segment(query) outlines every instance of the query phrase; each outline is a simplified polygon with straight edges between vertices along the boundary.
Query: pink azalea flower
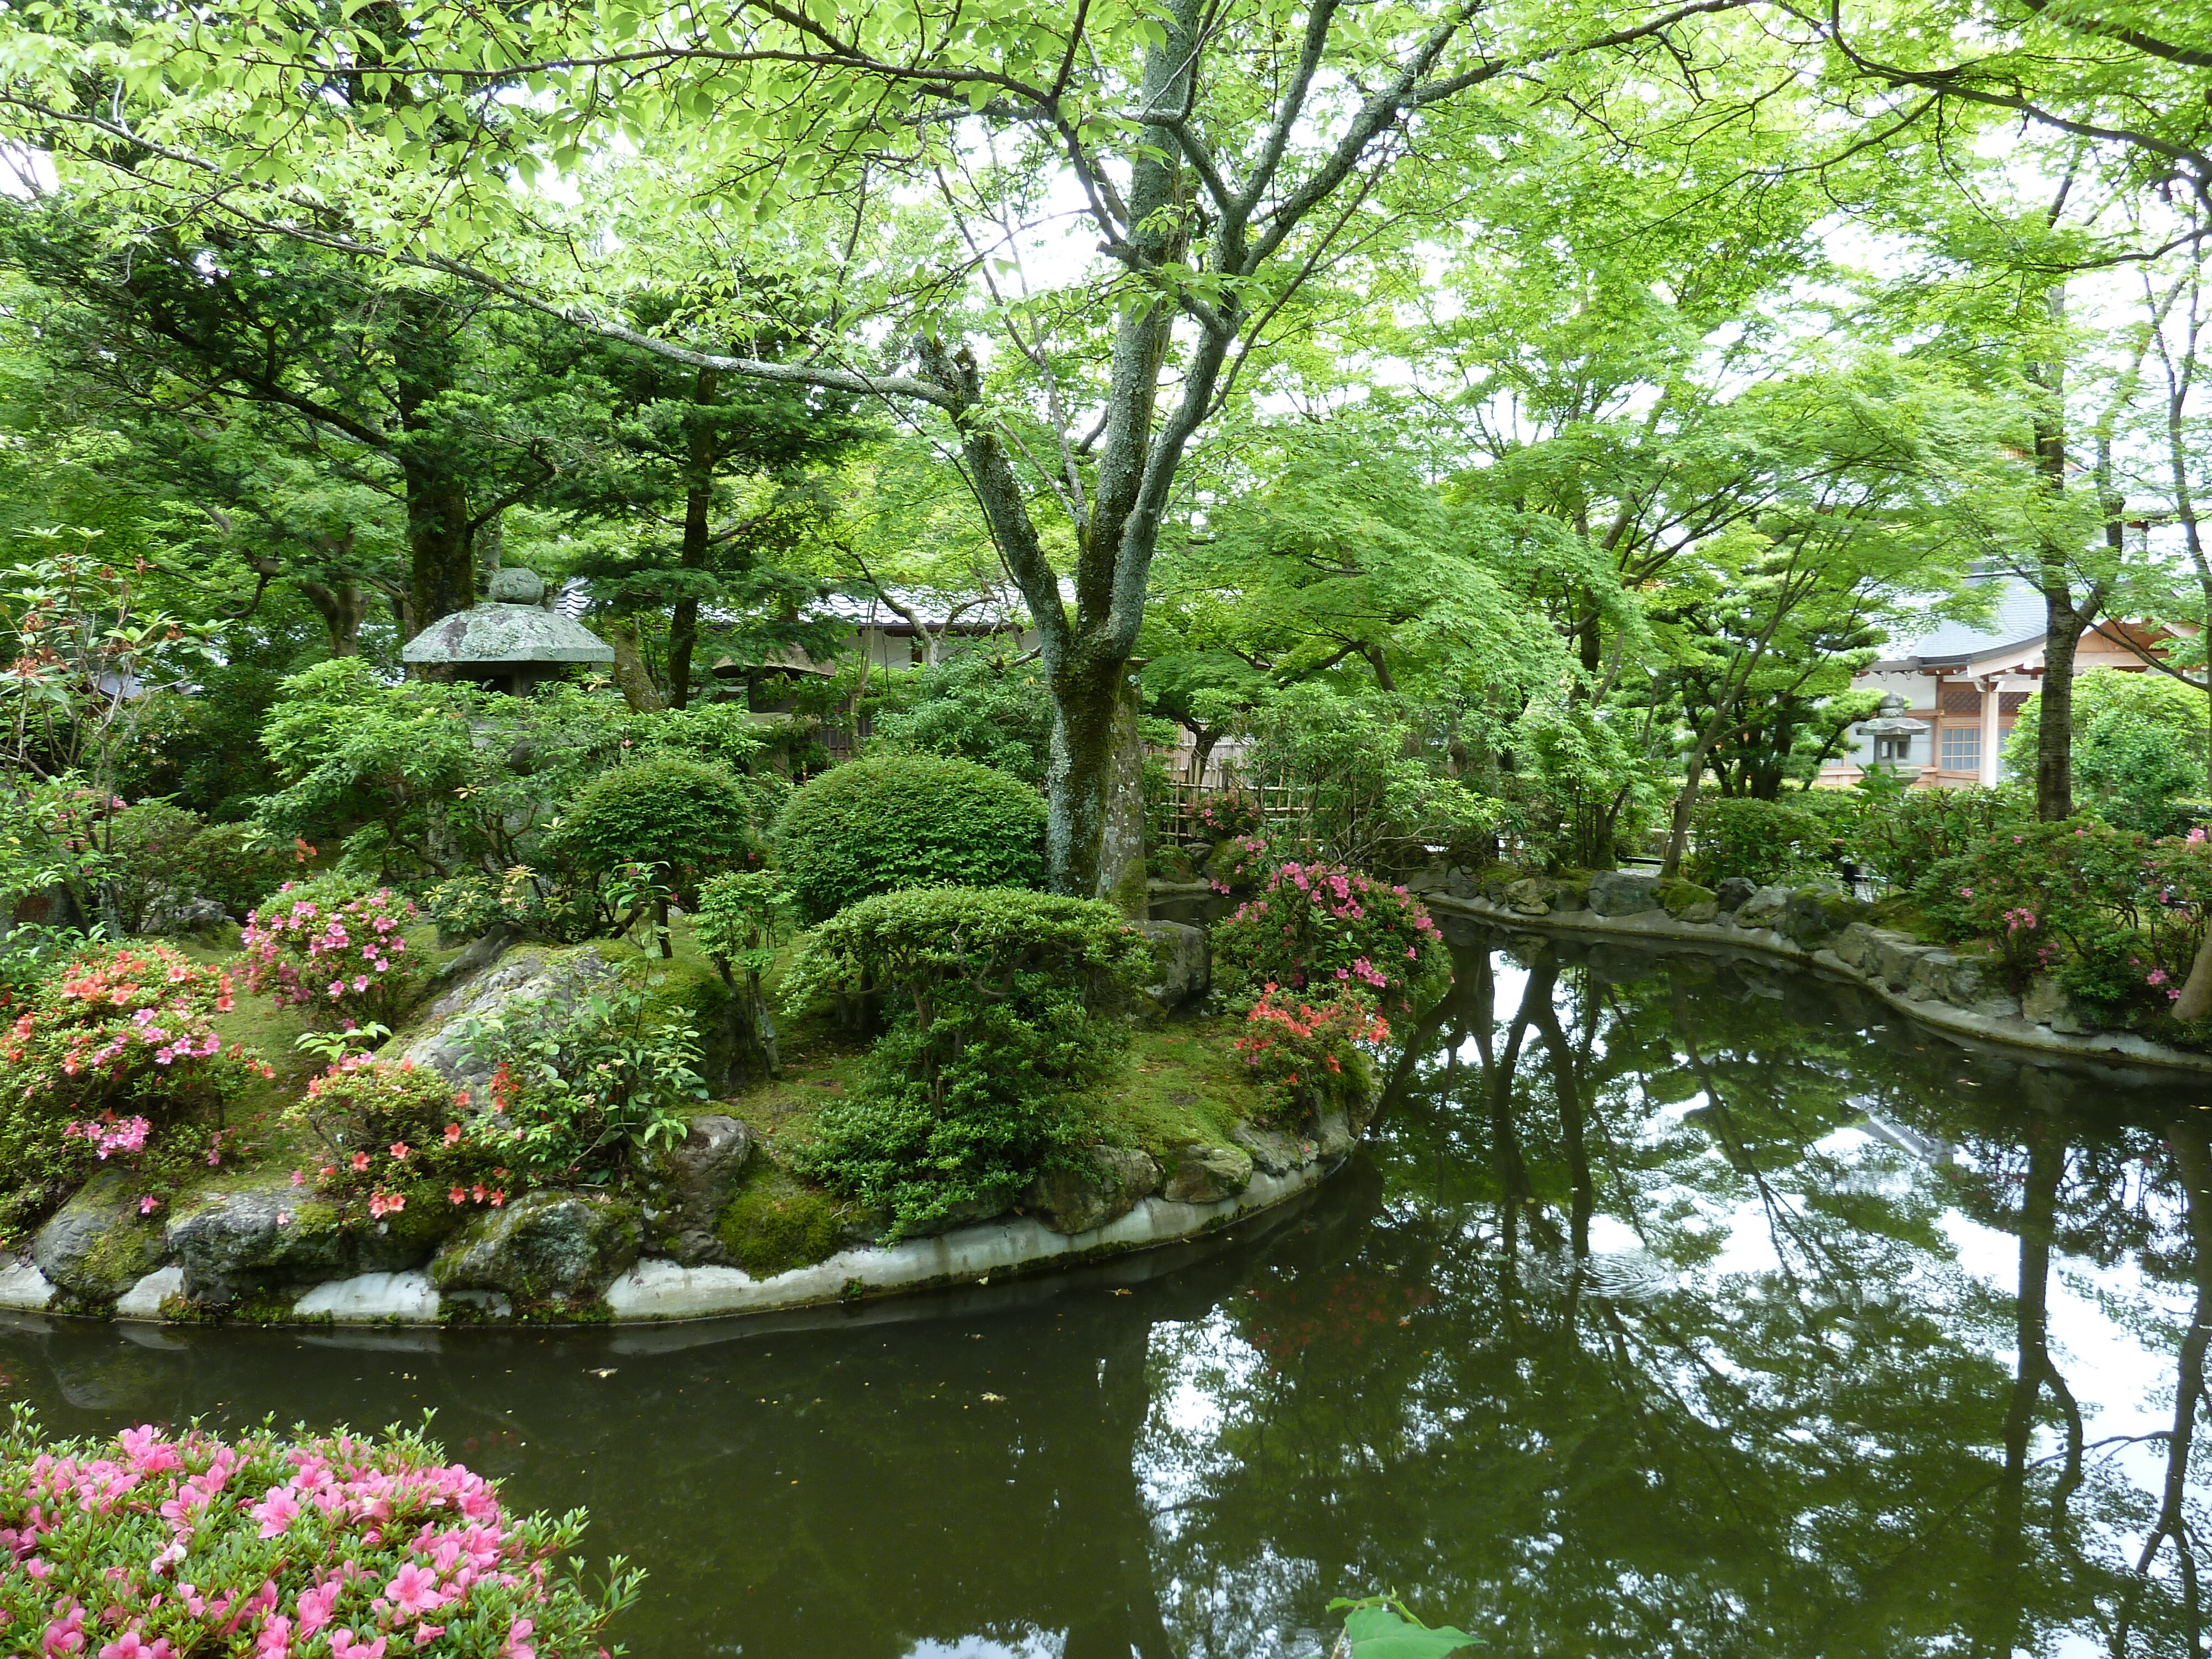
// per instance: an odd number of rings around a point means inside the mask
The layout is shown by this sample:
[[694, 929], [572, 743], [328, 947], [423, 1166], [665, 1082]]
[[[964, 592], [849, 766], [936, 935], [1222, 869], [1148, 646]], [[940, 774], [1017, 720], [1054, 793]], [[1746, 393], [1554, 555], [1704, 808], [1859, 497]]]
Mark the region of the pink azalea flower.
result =
[[411, 1616], [436, 1610], [447, 1599], [439, 1589], [436, 1575], [415, 1563], [404, 1564], [385, 1589], [396, 1611], [404, 1616]]

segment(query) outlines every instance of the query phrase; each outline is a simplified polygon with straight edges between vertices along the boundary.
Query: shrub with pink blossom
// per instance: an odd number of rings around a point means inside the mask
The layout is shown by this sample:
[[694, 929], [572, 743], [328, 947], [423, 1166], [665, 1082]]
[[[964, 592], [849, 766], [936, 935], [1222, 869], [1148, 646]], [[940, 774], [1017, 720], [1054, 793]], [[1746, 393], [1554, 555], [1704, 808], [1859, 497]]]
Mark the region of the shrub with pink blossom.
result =
[[1264, 825], [1264, 813], [1260, 798], [1250, 791], [1239, 787], [1229, 787], [1204, 797], [1192, 812], [1192, 823], [1195, 834], [1212, 843], [1260, 834]]
[[522, 1150], [517, 1133], [495, 1127], [494, 1117], [505, 1110], [503, 1076], [477, 1101], [467, 1089], [456, 1090], [436, 1071], [404, 1062], [393, 1065], [359, 1054], [344, 1056], [313, 1079], [288, 1115], [308, 1129], [319, 1147], [313, 1161], [295, 1170], [292, 1182], [308, 1197], [332, 1207], [341, 1230], [384, 1223], [391, 1230], [441, 1233], [455, 1224], [456, 1213], [502, 1206], [528, 1184], [514, 1168]]
[[507, 1515], [494, 1483], [453, 1462], [419, 1433], [288, 1438], [263, 1430], [230, 1443], [195, 1428], [173, 1436], [151, 1425], [125, 1430], [109, 1441], [43, 1439], [30, 1410], [18, 1406], [0, 1442], [0, 1647], [49, 1659], [176, 1659], [217, 1654], [275, 1659], [584, 1659], [608, 1652], [602, 1644], [611, 1619], [635, 1599], [641, 1574], [614, 1564], [604, 1585], [589, 1587], [574, 1555], [585, 1518]]
[[233, 1006], [231, 977], [218, 969], [192, 962], [169, 946], [131, 944], [81, 956], [7, 1008], [13, 1018], [0, 1028], [0, 1243], [61, 1201], [69, 1190], [100, 1164], [121, 1164], [143, 1175], [146, 1196], [159, 1206], [186, 1168], [215, 1148], [221, 1107], [250, 1079], [273, 1075], [269, 1066], [235, 1044], [226, 1048], [211, 1020]]
[[1387, 884], [1340, 866], [1292, 862], [1271, 872], [1262, 890], [1213, 928], [1212, 945], [1218, 981], [1232, 994], [1270, 982], [1294, 990], [1336, 986], [1358, 990], [1388, 1012], [1401, 1012], [1440, 988], [1449, 975], [1449, 959], [1439, 931], [1424, 905], [1403, 886]]
[[1357, 1107], [1373, 1090], [1373, 1075], [1370, 1053], [1389, 1041], [1391, 1030], [1364, 991], [1346, 987], [1319, 989], [1311, 1000], [1300, 998], [1270, 982], [1248, 1013], [1245, 1030], [1232, 1046], [1278, 1109], [1293, 1117]]
[[394, 1023], [412, 1000], [417, 980], [402, 931], [417, 918], [413, 902], [387, 889], [344, 899], [311, 884], [288, 884], [249, 915], [243, 939], [249, 990], [272, 993], [278, 1006], [310, 1007], [336, 1023]]
[[1224, 894], [1249, 890], [1263, 884], [1279, 862], [1281, 848], [1272, 844], [1268, 836], [1257, 833], [1231, 837], [1218, 843], [1207, 862], [1206, 874], [1215, 891]]

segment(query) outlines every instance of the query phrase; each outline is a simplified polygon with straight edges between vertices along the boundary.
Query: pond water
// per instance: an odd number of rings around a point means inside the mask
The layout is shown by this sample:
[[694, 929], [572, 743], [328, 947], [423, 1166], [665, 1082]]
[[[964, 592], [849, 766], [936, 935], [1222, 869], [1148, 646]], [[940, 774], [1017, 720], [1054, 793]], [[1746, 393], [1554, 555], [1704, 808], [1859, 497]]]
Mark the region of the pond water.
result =
[[2212, 1089], [2050, 1070], [1923, 1032], [1844, 987], [1747, 962], [1601, 947], [1468, 941], [1452, 995], [1425, 1018], [1373, 1142], [1307, 1203], [1224, 1247], [799, 1321], [617, 1331], [358, 1334], [123, 1328], [22, 1319], [0, 1330], [0, 1373], [59, 1431], [106, 1431], [140, 1419], [380, 1425], [434, 1407], [445, 1443], [528, 1506], [589, 1507], [592, 1553], [627, 1554], [652, 1576], [622, 1635], [646, 1659], [743, 1653], [765, 1659], [1187, 1659], [1315, 1653], [1331, 1595], [1387, 1584], [1516, 1655], [2184, 1654], [2201, 1646], [2193, 1548], [2212, 1516], [2189, 1449], [2212, 1302]]

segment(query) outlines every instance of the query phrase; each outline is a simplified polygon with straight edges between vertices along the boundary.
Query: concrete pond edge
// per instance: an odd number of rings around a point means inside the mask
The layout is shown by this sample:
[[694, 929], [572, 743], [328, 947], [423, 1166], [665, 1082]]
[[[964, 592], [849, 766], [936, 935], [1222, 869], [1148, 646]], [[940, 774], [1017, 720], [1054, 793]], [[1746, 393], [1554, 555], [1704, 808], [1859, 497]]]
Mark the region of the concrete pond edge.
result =
[[1423, 900], [1439, 916], [1462, 918], [1509, 930], [1538, 933], [1565, 933], [1600, 939], [1672, 942], [1750, 951], [1778, 957], [1844, 979], [1920, 1024], [1951, 1035], [2107, 1066], [2115, 1064], [2212, 1077], [2212, 1054], [2191, 1053], [2125, 1031], [2061, 1032], [2019, 1013], [1979, 1012], [1947, 1000], [1923, 985], [1893, 986], [1886, 976], [1849, 959], [1838, 950], [1862, 954], [1869, 944], [1922, 960], [1952, 957], [1943, 948], [1856, 921], [1839, 932], [1833, 944], [1809, 950], [1776, 928], [1736, 926], [1731, 921], [1686, 921], [1660, 909], [1612, 916], [1583, 910], [1534, 915], [1487, 900], [1430, 891]]
[[[988, 1281], [994, 1273], [1012, 1276], [1067, 1268], [1199, 1238], [1286, 1204], [1316, 1186], [1343, 1161], [1316, 1155], [1278, 1176], [1255, 1170], [1243, 1191], [1211, 1202], [1185, 1202], [1151, 1195], [1119, 1217], [1085, 1233], [1060, 1234], [1032, 1217], [1009, 1215], [928, 1237], [848, 1249], [817, 1263], [760, 1279], [729, 1266], [684, 1267], [672, 1260], [647, 1257], [615, 1276], [603, 1297], [608, 1322], [649, 1324], [825, 1307]], [[466, 1310], [466, 1323], [507, 1324], [464, 1298], [442, 1295], [420, 1268], [326, 1280], [310, 1285], [292, 1302], [291, 1319], [267, 1322], [277, 1325], [442, 1327], [448, 1313]], [[118, 1322], [167, 1322], [163, 1304], [183, 1290], [183, 1269], [173, 1262], [143, 1277], [117, 1300], [112, 1317]], [[47, 1313], [59, 1292], [30, 1261], [0, 1265], [0, 1311]]]

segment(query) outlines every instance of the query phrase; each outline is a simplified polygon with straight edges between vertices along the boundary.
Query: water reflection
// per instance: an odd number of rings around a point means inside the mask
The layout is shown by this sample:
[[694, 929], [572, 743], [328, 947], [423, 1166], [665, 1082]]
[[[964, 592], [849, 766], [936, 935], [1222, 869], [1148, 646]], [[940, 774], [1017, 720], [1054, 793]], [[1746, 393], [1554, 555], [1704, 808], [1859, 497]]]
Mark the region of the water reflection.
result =
[[1838, 988], [1748, 963], [1533, 945], [1462, 951], [1453, 994], [1425, 1017], [1374, 1146], [1302, 1211], [1224, 1250], [790, 1327], [368, 1338], [38, 1325], [0, 1334], [0, 1368], [61, 1427], [105, 1427], [137, 1416], [380, 1422], [435, 1404], [441, 1434], [526, 1504], [588, 1504], [596, 1550], [626, 1552], [652, 1570], [651, 1595], [627, 1634], [635, 1651], [848, 1659], [1127, 1659], [1312, 1653], [1330, 1595], [1388, 1583], [1516, 1653], [1699, 1656], [2200, 1652], [2205, 1484], [2190, 1468], [2212, 1306], [2212, 1121], [2197, 1085], [2073, 1075], [1951, 1045]]

